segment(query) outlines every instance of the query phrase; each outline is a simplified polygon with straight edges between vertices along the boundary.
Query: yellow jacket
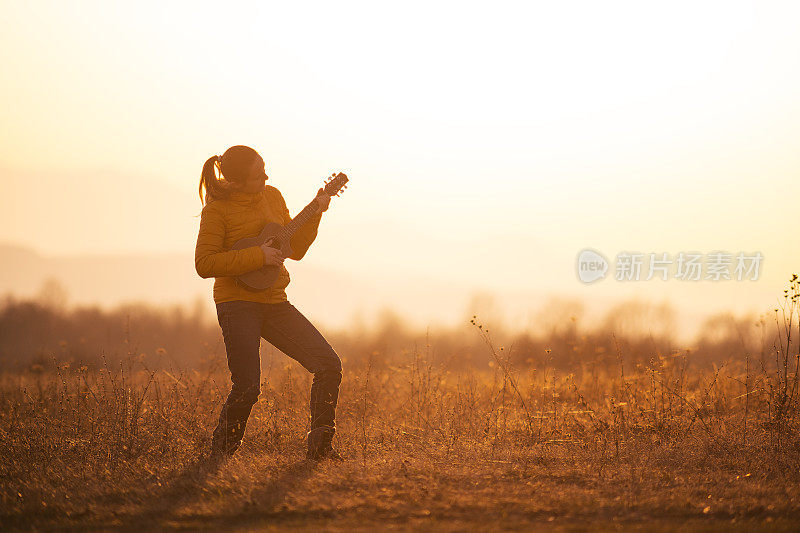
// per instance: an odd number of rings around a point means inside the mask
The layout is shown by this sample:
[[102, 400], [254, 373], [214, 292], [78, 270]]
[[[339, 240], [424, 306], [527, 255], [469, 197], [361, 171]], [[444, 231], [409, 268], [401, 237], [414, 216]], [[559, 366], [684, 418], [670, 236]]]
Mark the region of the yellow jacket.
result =
[[[262, 250], [257, 246], [231, 251], [232, 246], [241, 239], [257, 236], [268, 222], [276, 222], [284, 226], [292, 219], [281, 193], [274, 187], [266, 185], [264, 190], [258, 193], [232, 192], [228, 198], [210, 201], [203, 207], [195, 253], [195, 265], [197, 273], [203, 278], [215, 277], [213, 295], [215, 303], [242, 300], [264, 303], [276, 303], [288, 300], [284, 289], [290, 281], [288, 270], [283, 265], [278, 278], [272, 287], [261, 291], [254, 291], [245, 287], [233, 277], [262, 267], [265, 263]], [[293, 253], [289, 258], [298, 260], [303, 257], [316, 236], [322, 213], [313, 216], [309, 221], [296, 231], [291, 241]]]

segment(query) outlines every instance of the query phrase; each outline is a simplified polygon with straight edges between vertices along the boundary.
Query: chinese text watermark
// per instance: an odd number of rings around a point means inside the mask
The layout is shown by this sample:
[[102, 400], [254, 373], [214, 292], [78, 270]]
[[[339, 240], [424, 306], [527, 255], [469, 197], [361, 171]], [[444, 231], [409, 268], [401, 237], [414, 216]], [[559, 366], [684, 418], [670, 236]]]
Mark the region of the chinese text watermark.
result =
[[613, 269], [604, 255], [595, 250], [587, 248], [579, 252], [576, 262], [577, 274], [579, 280], [585, 283], [591, 283], [605, 278], [609, 270], [613, 271], [615, 281], [634, 281], [658, 279], [662, 280], [699, 281], [704, 280], [717, 281], [732, 280], [741, 281], [745, 280], [754, 281], [759, 277], [764, 256], [759, 252], [747, 253], [743, 252], [733, 253], [725, 251], [715, 251], [705, 254], [698, 252], [681, 252], [671, 255], [665, 252], [655, 253], [621, 252], [616, 255]]

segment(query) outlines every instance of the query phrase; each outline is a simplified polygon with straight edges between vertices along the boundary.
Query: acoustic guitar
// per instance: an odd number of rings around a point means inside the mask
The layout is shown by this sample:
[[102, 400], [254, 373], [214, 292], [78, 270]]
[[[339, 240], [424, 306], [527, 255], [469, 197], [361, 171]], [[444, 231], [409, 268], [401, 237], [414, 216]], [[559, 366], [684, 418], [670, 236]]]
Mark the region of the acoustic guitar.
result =
[[[302, 210], [286, 225], [275, 223], [268, 223], [258, 236], [239, 240], [230, 248], [236, 250], [256, 246], [260, 246], [266, 243], [280, 251], [284, 257], [289, 257], [292, 253], [290, 241], [296, 231], [318, 212], [319, 206], [316, 198]], [[273, 286], [280, 272], [281, 267], [274, 265], [266, 265], [258, 269], [236, 277], [242, 285], [251, 290], [263, 290]], [[325, 180], [323, 191], [329, 196], [339, 196], [340, 192], [345, 188], [349, 178], [343, 173], [335, 173]]]

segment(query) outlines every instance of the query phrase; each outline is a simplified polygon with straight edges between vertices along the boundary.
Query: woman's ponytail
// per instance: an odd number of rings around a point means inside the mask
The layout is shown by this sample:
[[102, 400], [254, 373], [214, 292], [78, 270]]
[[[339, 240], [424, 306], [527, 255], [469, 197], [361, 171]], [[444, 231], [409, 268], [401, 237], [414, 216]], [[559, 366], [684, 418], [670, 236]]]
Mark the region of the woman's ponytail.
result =
[[229, 184], [225, 181], [220, 170], [220, 178], [218, 178], [214, 167], [221, 165], [221, 157], [217, 156], [213, 156], [204, 163], [199, 184], [199, 195], [202, 203], [207, 203], [212, 200], [223, 198], [227, 196]]
[[[222, 156], [213, 156], [204, 163], [200, 178], [199, 191], [201, 202], [207, 203], [213, 200], [226, 198], [230, 192], [230, 184], [239, 183], [247, 180], [255, 161], [263, 162], [261, 156], [252, 148], [241, 145], [231, 146]], [[219, 172], [218, 179], [215, 167]]]

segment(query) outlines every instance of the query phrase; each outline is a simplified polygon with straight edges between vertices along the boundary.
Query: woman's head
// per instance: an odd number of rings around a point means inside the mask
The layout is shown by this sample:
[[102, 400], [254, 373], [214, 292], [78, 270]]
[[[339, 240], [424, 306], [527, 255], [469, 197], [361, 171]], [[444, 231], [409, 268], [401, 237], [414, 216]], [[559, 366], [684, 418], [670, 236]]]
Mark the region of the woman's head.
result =
[[[213, 156], [204, 163], [199, 186], [199, 193], [201, 201], [207, 203], [212, 200], [225, 198], [233, 191], [238, 191], [254, 193], [263, 189], [265, 180], [268, 178], [265, 172], [265, 164], [260, 155], [253, 149], [246, 146], [238, 145], [231, 147], [219, 156]], [[218, 179], [215, 169], [219, 170], [220, 177]]]

